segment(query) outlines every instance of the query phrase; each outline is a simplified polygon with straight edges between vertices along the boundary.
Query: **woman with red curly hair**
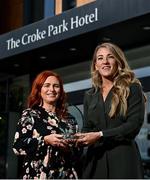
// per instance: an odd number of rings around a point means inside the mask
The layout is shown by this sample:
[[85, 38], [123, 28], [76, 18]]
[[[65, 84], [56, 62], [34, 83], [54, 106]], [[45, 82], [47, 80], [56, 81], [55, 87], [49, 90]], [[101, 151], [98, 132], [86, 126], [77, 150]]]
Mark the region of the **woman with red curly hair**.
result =
[[66, 104], [66, 94], [63, 87], [63, 83], [59, 75], [51, 71], [43, 71], [36, 77], [33, 83], [32, 87], [31, 92], [28, 98], [28, 108], [24, 110], [21, 117], [18, 122], [13, 145], [13, 150], [16, 155], [24, 155], [23, 172], [22, 178], [25, 179], [65, 179], [63, 178], [72, 179], [77, 179], [78, 177], [76, 171], [74, 167], [75, 160], [77, 156], [78, 150], [74, 145], [69, 143], [70, 142], [63, 137], [69, 133], [73, 134], [77, 132], [78, 127], [74, 117], [68, 114]]

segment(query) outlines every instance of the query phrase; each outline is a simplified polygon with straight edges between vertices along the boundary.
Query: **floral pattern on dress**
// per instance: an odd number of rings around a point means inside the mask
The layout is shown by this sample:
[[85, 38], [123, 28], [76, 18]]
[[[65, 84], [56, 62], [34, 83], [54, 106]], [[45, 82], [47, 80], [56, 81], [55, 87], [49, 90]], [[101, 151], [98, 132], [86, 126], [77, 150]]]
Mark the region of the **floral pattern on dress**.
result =
[[78, 131], [78, 127], [76, 122], [74, 118], [70, 115], [67, 120], [59, 120], [55, 113], [49, 113], [45, 111], [42, 107], [37, 107], [39, 108], [33, 109], [29, 108], [23, 111], [22, 115], [18, 122], [16, 132], [14, 138], [13, 150], [16, 155], [23, 155], [25, 156], [23, 164], [23, 173], [22, 178], [25, 179], [78, 179], [77, 173], [74, 167], [77, 160], [81, 153], [79, 149], [73, 146], [70, 147], [70, 151], [65, 152], [57, 147], [50, 146], [45, 144], [44, 140], [44, 136], [54, 133], [63, 134], [65, 135], [69, 133], [74, 133]]

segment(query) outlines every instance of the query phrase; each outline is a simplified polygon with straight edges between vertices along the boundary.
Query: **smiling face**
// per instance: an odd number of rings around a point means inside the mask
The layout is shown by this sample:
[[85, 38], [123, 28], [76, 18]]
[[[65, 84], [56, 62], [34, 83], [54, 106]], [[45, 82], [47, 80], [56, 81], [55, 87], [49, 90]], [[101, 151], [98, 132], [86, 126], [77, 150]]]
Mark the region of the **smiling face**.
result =
[[45, 81], [41, 89], [41, 96], [43, 100], [43, 106], [47, 105], [48, 104], [55, 105], [55, 104], [59, 98], [60, 96], [60, 84], [58, 79], [54, 76], [49, 76]]
[[102, 80], [107, 79], [113, 80], [113, 78], [116, 73], [117, 69], [118, 65], [117, 67], [117, 62], [114, 56], [111, 51], [108, 48], [102, 47], [100, 48], [99, 48], [96, 54], [95, 67], [96, 70], [98, 70], [102, 78]]

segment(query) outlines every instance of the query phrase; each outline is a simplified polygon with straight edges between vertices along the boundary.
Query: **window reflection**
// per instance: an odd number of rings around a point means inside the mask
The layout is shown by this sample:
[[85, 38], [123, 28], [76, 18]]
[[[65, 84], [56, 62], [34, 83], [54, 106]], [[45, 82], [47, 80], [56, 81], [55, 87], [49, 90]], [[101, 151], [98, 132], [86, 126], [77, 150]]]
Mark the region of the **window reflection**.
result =
[[0, 113], [0, 179], [4, 179], [6, 176], [6, 170], [5, 168], [6, 164], [6, 160], [7, 144], [7, 118], [8, 118], [6, 113]]
[[2, 81], [4, 82], [0, 82], [0, 112], [5, 112], [6, 110], [6, 104], [7, 90], [7, 81]]
[[26, 106], [26, 102], [29, 90], [29, 75], [25, 75], [25, 76], [18, 77], [13, 79], [11, 83], [10, 82], [9, 93], [9, 111], [18, 112], [22, 111]]

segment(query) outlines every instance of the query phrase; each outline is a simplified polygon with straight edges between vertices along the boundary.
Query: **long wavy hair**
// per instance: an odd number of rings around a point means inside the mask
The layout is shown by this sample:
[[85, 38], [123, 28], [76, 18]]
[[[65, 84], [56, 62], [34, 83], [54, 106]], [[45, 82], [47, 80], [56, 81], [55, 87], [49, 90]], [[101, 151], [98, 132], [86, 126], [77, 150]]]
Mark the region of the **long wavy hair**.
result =
[[61, 78], [57, 73], [47, 70], [46, 70], [37, 75], [37, 76], [33, 82], [31, 91], [28, 97], [27, 105], [29, 108], [33, 108], [39, 106], [40, 106], [44, 103], [43, 102], [41, 95], [41, 89], [44, 83], [49, 76], [55, 76], [58, 80], [60, 84], [60, 94], [59, 98], [56, 103], [56, 113], [59, 118], [65, 118], [67, 113], [66, 100], [66, 94], [63, 87], [63, 82]]
[[97, 46], [94, 52], [91, 66], [91, 70], [92, 84], [95, 89], [95, 92], [100, 88], [102, 87], [102, 78], [100, 74], [95, 68], [96, 59], [97, 51], [101, 48], [105, 48], [109, 49], [115, 58], [118, 66], [117, 71], [114, 76], [113, 79], [113, 95], [111, 108], [109, 114], [110, 117], [112, 117], [118, 113], [125, 116], [127, 111], [127, 99], [129, 95], [130, 91], [129, 86], [131, 83], [138, 83], [141, 87], [141, 85], [140, 81], [136, 78], [134, 73], [129, 66], [127, 62], [127, 60], [123, 51], [116, 45], [115, 44], [106, 42], [107, 43], [103, 43]]

